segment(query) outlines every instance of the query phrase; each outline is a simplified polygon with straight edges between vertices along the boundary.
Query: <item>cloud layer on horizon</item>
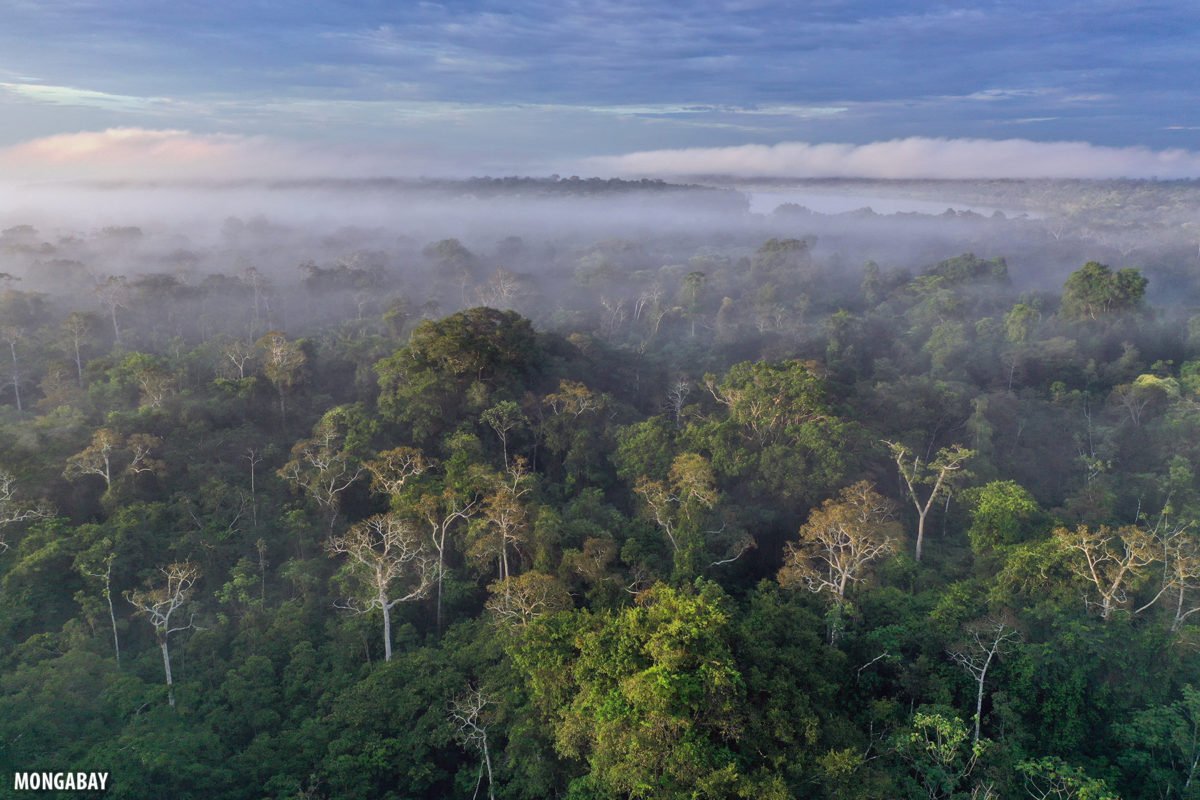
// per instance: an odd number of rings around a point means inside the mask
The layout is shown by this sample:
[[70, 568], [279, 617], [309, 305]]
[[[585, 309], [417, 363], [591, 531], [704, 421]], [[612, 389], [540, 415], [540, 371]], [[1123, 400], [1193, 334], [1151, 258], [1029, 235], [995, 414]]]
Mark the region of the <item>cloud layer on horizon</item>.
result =
[[579, 167], [601, 175], [668, 177], [715, 175], [749, 178], [789, 177], [794, 178], [963, 179], [1032, 178], [1072, 178], [1081, 179], [1138, 178], [1183, 179], [1200, 177], [1200, 152], [1181, 149], [1154, 150], [1143, 147], [1107, 147], [1079, 141], [1038, 142], [1022, 139], [959, 139], [914, 137], [864, 144], [785, 142], [781, 144], [653, 150], [583, 160]]
[[33, 181], [118, 181], [227, 180], [434, 175], [451, 174], [449, 168], [435, 160], [401, 147], [374, 146], [367, 148], [305, 143], [273, 137], [198, 133], [174, 129], [114, 128], [103, 130], [49, 136], [0, 148], [0, 174], [10, 179]]
[[509, 174], [577, 173], [586, 176], [686, 178], [701, 175], [719, 175], [737, 178], [859, 178], [890, 179], [1047, 178], [1200, 178], [1200, 152], [1180, 149], [1157, 150], [1141, 147], [1107, 147], [1084, 142], [1037, 142], [1021, 139], [990, 140], [911, 137], [865, 144], [786, 142], [781, 144], [651, 150], [558, 163], [512, 165], [501, 172], [396, 145], [360, 145], [352, 147], [300, 142], [276, 137], [205, 134], [173, 129], [114, 128], [106, 130], [43, 137], [0, 149], [0, 173], [11, 179], [34, 181], [109, 180], [240, 180], [302, 178], [427, 177]]

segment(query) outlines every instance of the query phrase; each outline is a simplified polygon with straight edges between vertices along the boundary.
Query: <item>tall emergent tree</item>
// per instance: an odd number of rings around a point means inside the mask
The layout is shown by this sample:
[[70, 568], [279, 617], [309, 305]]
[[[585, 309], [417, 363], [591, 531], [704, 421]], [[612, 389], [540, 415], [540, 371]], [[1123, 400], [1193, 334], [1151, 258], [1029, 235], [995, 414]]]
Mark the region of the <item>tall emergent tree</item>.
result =
[[674, 459], [669, 474], [669, 482], [654, 481], [644, 476], [638, 479], [634, 491], [643, 498], [647, 515], [664, 533], [672, 548], [675, 577], [685, 580], [692, 578], [699, 566], [698, 559], [704, 544], [701, 528], [701, 523], [707, 511], [717, 504], [719, 496], [711, 464], [703, 456], [693, 453], [682, 453]]
[[395, 514], [380, 514], [351, 527], [347, 533], [332, 538], [327, 546], [331, 555], [345, 554], [349, 557], [347, 567], [357, 593], [338, 606], [356, 613], [366, 613], [376, 609], [382, 611], [385, 660], [390, 661], [392, 654], [390, 610], [400, 603], [416, 600], [426, 595], [434, 582], [438, 562], [429, 556], [413, 526]]
[[1055, 541], [1068, 556], [1068, 566], [1088, 589], [1084, 596], [1085, 605], [1098, 608], [1101, 618], [1106, 621], [1110, 619], [1113, 611], [1127, 602], [1129, 590], [1149, 565], [1161, 559], [1163, 551], [1162, 544], [1154, 533], [1135, 526], [1123, 526], [1115, 530], [1102, 524], [1094, 531], [1080, 524], [1074, 531], [1061, 527], [1054, 531]]
[[[925, 462], [901, 443], [885, 442], [889, 445], [908, 494], [918, 514], [918, 528], [915, 550], [915, 560], [920, 561], [922, 557], [925, 526], [928, 514], [937, 498], [950, 495], [955, 482], [964, 478], [964, 463], [975, 455], [974, 451], [957, 444], [939, 450], [931, 461]], [[923, 498], [920, 487], [929, 487]]]
[[966, 637], [960, 645], [947, 651], [950, 657], [973, 677], [977, 685], [976, 708], [974, 718], [974, 743], [978, 745], [980, 738], [982, 707], [986, 678], [993, 661], [1021, 638], [1010, 619], [1000, 616], [986, 618], [967, 625], [965, 629]]
[[34, 502], [17, 500], [15, 488], [16, 478], [12, 473], [4, 469], [0, 469], [0, 553], [8, 548], [3, 536], [4, 528], [12, 524], [51, 516], [55, 513], [53, 507], [45, 501]]
[[348, 407], [337, 407], [326, 413], [314, 427], [312, 438], [300, 441], [292, 447], [291, 458], [276, 473], [294, 487], [307, 493], [328, 515], [329, 528], [332, 532], [339, 508], [342, 494], [360, 477], [366, 468], [354, 452], [352, 429], [356, 417]]
[[266, 334], [257, 344], [263, 349], [263, 372], [278, 391], [281, 420], [286, 421], [286, 396], [301, 383], [307, 358], [300, 343], [296, 341], [289, 341], [282, 331], [273, 331]]
[[[860, 481], [844, 489], [836, 500], [831, 499], [812, 512], [799, 534], [799, 540], [788, 544], [785, 551], [784, 564], [778, 575], [779, 582], [785, 586], [801, 585], [813, 592], [830, 596], [836, 613], [840, 614], [848, 604], [845, 593], [853, 584], [862, 581], [870, 564], [895, 552], [901, 539], [901, 527], [893, 518], [895, 508], [892, 502], [875, 492], [869, 483]], [[836, 637], [836, 627], [831, 629], [831, 637]]]
[[173, 680], [168, 643], [169, 635], [194, 627], [194, 615], [189, 616], [188, 622], [182, 625], [172, 622], [172, 616], [187, 604], [192, 586], [200, 575], [199, 565], [186, 561], [172, 564], [161, 571], [166, 580], [164, 584], [155, 588], [126, 592], [126, 599], [141, 613], [145, 614], [153, 627], [161, 649], [170, 706], [174, 707]]

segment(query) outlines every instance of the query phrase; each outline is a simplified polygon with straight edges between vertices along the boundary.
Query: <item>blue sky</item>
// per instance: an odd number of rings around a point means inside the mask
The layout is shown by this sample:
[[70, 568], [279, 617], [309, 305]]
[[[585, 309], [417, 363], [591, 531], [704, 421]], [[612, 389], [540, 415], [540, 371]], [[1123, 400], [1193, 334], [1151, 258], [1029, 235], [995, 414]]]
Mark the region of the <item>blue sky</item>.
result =
[[[1080, 159], [1095, 158], [1098, 174], [1141, 170], [1173, 177], [1200, 172], [1200, 6], [1193, 2], [907, 2], [730, 0], [726, 2], [325, 2], [149, 0], [0, 0], [0, 168], [12, 173], [134, 170], [190, 164], [197, 170], [285, 171], [296, 163], [329, 170], [450, 172], [642, 171], [684, 172], [714, 160], [735, 172], [755, 145], [760, 169], [812, 170], [813, 159], [866, 153], [852, 147], [907, 140], [930, 143], [914, 170], [937, 173], [937, 142], [971, 143], [985, 153], [999, 153], [992, 143], [1017, 141], [1016, 166], [1040, 152], [1051, 165], [1056, 157], [1037, 143], [1088, 143]], [[840, 150], [811, 151], [796, 164], [794, 143], [846, 145]]]

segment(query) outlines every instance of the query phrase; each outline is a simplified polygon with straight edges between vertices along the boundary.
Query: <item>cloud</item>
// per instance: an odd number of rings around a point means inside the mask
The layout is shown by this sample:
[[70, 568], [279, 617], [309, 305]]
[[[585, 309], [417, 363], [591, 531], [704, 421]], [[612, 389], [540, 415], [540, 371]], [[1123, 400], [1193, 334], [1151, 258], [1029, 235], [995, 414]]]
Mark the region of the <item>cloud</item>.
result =
[[1200, 152], [1179, 149], [1153, 150], [1142, 147], [1106, 147], [1078, 141], [1038, 142], [1022, 139], [989, 140], [914, 137], [866, 144], [785, 142], [781, 144], [659, 150], [585, 159], [578, 168], [603, 175], [649, 176], [726, 175], [748, 177], [851, 177], [893, 179], [916, 178], [1114, 178], [1127, 177], [1200, 178]]
[[60, 86], [32, 83], [0, 83], [0, 88], [22, 100], [49, 105], [89, 107], [115, 111], [143, 111], [166, 108], [175, 103], [169, 98], [134, 96]]
[[430, 154], [399, 146], [351, 147], [309, 144], [269, 137], [222, 134], [204, 134], [172, 129], [114, 128], [102, 131], [73, 133], [40, 138], [0, 149], [0, 173], [11, 179], [36, 180], [169, 180], [186, 179], [219, 180], [310, 178], [318, 177], [368, 177], [386, 175], [444, 174]]
[[988, 102], [1016, 99], [1035, 98], [1053, 94], [1057, 89], [990, 89], [978, 91], [964, 96], [962, 99], [968, 100]]
[[263, 149], [259, 140], [231, 135], [198, 135], [180, 130], [150, 130], [138, 128], [116, 128], [98, 132], [83, 132], [45, 137], [0, 149], [0, 167], [9, 176], [33, 178], [129, 178], [141, 175], [153, 178], [200, 177], [217, 169], [225, 170], [252, 159], [254, 151]]

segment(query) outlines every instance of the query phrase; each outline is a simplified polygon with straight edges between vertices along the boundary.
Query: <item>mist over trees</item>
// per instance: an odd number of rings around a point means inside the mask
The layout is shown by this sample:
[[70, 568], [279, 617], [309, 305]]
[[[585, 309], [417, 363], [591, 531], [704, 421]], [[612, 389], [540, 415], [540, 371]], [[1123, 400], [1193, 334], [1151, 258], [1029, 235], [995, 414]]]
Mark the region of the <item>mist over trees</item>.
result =
[[108, 198], [95, 226], [34, 209], [0, 229], [0, 754], [3, 770], [109, 770], [110, 797], [335, 798], [470, 797], [521, 798], [1197, 797], [1200, 611], [1200, 286], [1200, 191], [1194, 183], [1041, 181], [877, 184], [814, 182], [807, 190], [947, 199], [1005, 212], [823, 214], [789, 203], [763, 214], [731, 188], [558, 178], [445, 182], [339, 181], [280, 184], [87, 186], [72, 197]]

